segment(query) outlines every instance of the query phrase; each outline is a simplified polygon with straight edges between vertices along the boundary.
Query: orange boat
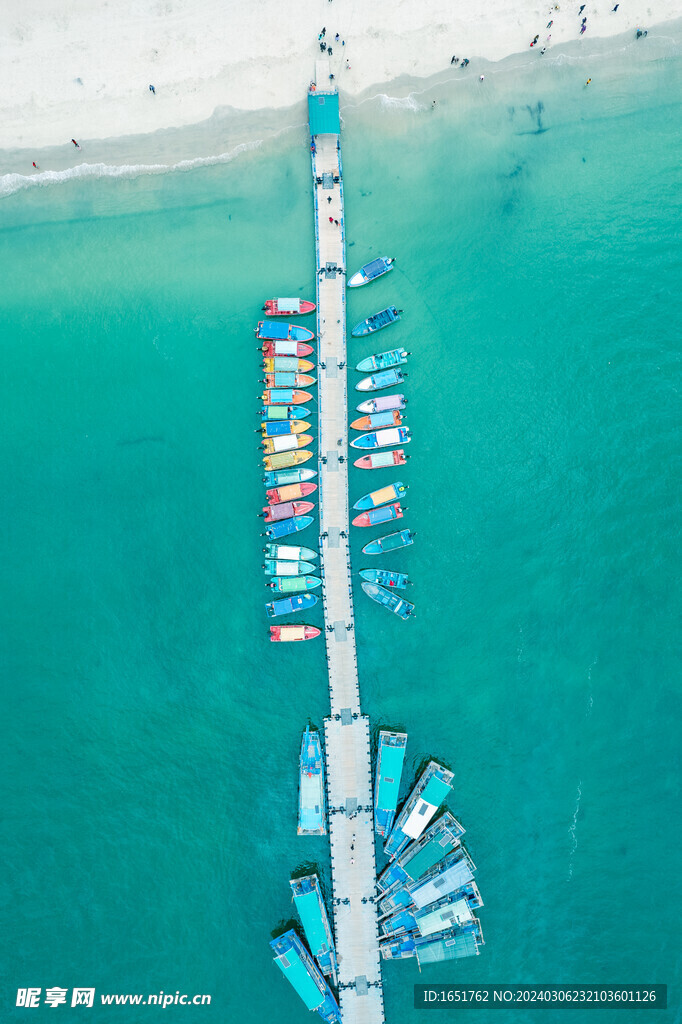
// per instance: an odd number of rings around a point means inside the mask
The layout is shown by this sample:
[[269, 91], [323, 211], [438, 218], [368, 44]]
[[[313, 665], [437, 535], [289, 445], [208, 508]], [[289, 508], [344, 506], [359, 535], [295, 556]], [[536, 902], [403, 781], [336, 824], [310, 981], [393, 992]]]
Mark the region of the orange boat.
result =
[[281, 388], [270, 388], [262, 393], [261, 400], [265, 405], [300, 405], [313, 400], [313, 396], [309, 392], [287, 388]]
[[270, 626], [270, 640], [273, 642], [292, 642], [309, 640], [320, 635], [320, 629], [307, 625], [303, 625], [285, 624], [287, 625]]
[[308, 360], [287, 356], [279, 356], [275, 357], [267, 357], [263, 359], [263, 368], [266, 373], [276, 373], [283, 372], [304, 373], [314, 369], [314, 363]]
[[311, 354], [314, 352], [312, 345], [306, 343], [291, 341], [268, 340], [263, 343], [262, 350], [266, 357], [279, 357], [284, 356], [303, 357]]
[[267, 421], [261, 422], [261, 432], [263, 437], [269, 437], [291, 433], [297, 434], [303, 433], [311, 427], [311, 423], [304, 420], [292, 419], [294, 420], [284, 420], [277, 422], [271, 422]]
[[316, 383], [316, 379], [306, 374], [294, 372], [268, 372], [265, 377], [264, 382], [267, 389], [296, 389], [311, 386]]
[[360, 417], [351, 422], [351, 428], [360, 431], [370, 431], [380, 427], [400, 426], [403, 422], [401, 413], [395, 410], [371, 414]]
[[306, 497], [314, 493], [318, 489], [316, 484], [304, 482], [305, 483], [297, 483], [267, 490], [266, 495], [269, 504], [271, 505], [293, 501]]
[[367, 469], [388, 468], [397, 465], [404, 465], [408, 457], [405, 454], [403, 449], [394, 449], [396, 450], [374, 452], [355, 460], [354, 465], [361, 469]]
[[286, 453], [300, 448], [304, 448], [313, 442], [313, 436], [306, 434], [294, 434], [294, 433], [270, 437], [264, 439], [261, 446], [266, 455], [271, 455], [277, 453]]

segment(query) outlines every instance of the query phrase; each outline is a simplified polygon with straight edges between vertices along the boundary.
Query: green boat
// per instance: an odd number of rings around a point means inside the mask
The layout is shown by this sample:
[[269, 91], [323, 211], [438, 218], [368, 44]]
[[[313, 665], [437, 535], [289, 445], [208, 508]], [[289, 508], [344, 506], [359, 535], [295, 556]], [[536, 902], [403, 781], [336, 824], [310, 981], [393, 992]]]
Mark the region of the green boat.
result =
[[280, 593], [287, 594], [297, 593], [314, 589], [321, 586], [321, 579], [311, 576], [299, 576], [289, 577], [275, 576], [268, 585], [270, 589]]

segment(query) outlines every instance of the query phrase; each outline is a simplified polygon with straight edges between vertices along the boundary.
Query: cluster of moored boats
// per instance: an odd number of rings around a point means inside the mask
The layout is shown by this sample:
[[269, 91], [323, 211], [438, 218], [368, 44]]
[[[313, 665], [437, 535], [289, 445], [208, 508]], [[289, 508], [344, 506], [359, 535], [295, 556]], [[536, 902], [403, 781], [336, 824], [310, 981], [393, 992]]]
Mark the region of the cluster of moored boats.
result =
[[[318, 551], [283, 541], [310, 527], [314, 520], [315, 500], [317, 471], [303, 466], [313, 458], [311, 424], [313, 396], [308, 389], [317, 384], [310, 372], [315, 369], [314, 333], [307, 328], [273, 319], [259, 321], [255, 333], [262, 347], [264, 371], [260, 431], [262, 442], [266, 504], [260, 514], [265, 520], [264, 571], [274, 598], [265, 605], [268, 617], [272, 619], [309, 610], [317, 604], [319, 598], [310, 592], [321, 586], [317, 568]], [[315, 311], [315, 303], [297, 298], [267, 299], [263, 309], [268, 316], [280, 318], [304, 315]], [[270, 625], [270, 639], [274, 642], [304, 641], [320, 635], [320, 629], [311, 625], [282, 623]]]
[[[403, 393], [386, 394], [380, 393], [403, 384], [408, 374], [402, 369], [410, 355], [403, 347], [372, 354], [355, 365], [358, 372], [366, 374], [355, 386], [355, 390], [372, 394], [356, 407], [362, 415], [350, 422], [351, 430], [360, 432], [360, 436], [350, 442], [352, 448], [368, 451], [353, 464], [362, 470], [389, 469], [404, 465], [408, 457], [403, 447], [411, 441], [410, 431], [404, 424], [404, 413], [408, 400]], [[407, 509], [401, 502], [407, 491], [407, 485], [398, 480], [363, 495], [352, 508], [360, 513], [351, 521], [355, 527], [374, 527], [402, 519]], [[406, 574], [391, 570], [367, 568], [360, 571], [363, 591], [373, 600], [405, 620], [414, 613], [414, 606], [395, 591], [405, 589], [410, 581]], [[413, 544], [414, 533], [406, 528], [372, 540], [361, 549], [365, 555], [380, 555]], [[352, 337], [368, 336], [400, 320], [403, 311], [391, 306], [370, 316], [352, 329]], [[395, 259], [387, 257], [380, 257], [363, 266], [348, 282], [349, 287], [363, 286], [391, 271]]]

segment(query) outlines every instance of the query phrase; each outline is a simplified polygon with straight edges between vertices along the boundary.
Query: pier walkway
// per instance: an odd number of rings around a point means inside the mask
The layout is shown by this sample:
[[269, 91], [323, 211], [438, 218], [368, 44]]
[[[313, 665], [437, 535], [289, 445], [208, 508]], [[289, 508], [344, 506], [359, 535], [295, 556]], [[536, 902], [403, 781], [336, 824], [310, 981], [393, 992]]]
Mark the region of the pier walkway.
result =
[[346, 281], [343, 179], [339, 139], [338, 95], [331, 83], [328, 61], [316, 62], [316, 88], [309, 93], [309, 109], [316, 243], [318, 356], [320, 553], [331, 712], [324, 725], [332, 873], [334, 925], [339, 974], [339, 999], [343, 1024], [382, 1024], [384, 1017], [375, 886], [376, 869], [372, 799], [371, 754], [368, 717], [361, 715], [356, 653], [349, 545], [347, 374], [346, 369]]

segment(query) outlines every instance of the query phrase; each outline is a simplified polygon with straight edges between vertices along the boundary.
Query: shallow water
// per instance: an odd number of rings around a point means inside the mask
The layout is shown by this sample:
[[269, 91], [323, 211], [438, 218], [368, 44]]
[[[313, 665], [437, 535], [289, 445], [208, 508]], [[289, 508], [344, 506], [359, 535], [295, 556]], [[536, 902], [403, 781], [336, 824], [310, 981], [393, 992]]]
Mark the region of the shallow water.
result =
[[[676, 930], [680, 895], [673, 816], [679, 801], [679, 751], [669, 724], [679, 713], [676, 560], [679, 548], [678, 433], [680, 60], [666, 50], [654, 59], [600, 55], [599, 76], [578, 61], [486, 72], [486, 81], [454, 79], [343, 107], [349, 269], [382, 252], [398, 257], [395, 273], [349, 297], [349, 324], [394, 301], [406, 315], [376, 346], [353, 340], [350, 360], [400, 343], [412, 352], [407, 387], [412, 460], [396, 477], [409, 484], [407, 525], [419, 533], [414, 546], [384, 565], [410, 571], [418, 617], [405, 625], [355, 593], [362, 703], [374, 726], [401, 726], [409, 732], [407, 788], [425, 757], [441, 758], [457, 772], [450, 807], [462, 821], [486, 906], [480, 913], [487, 945], [478, 960], [417, 971], [410, 961], [385, 968], [387, 1020], [400, 1024], [421, 1019], [411, 1007], [414, 981], [680, 982]], [[210, 992], [213, 1005], [182, 1011], [187, 1020], [295, 1023], [307, 1013], [270, 964], [269, 934], [293, 915], [287, 883], [293, 869], [312, 862], [328, 878], [327, 844], [295, 837], [296, 765], [300, 733], [308, 718], [320, 726], [328, 707], [323, 646], [281, 651], [267, 643], [257, 512], [262, 496], [256, 434], [259, 364], [252, 329], [265, 296], [315, 287], [306, 133], [296, 127], [222, 164], [122, 180], [96, 177], [15, 192], [0, 204], [2, 292], [3, 663], [6, 686], [4, 873], [1, 893], [7, 921], [3, 1020], [22, 1017], [13, 1004], [17, 986], [91, 985], [100, 992]], [[350, 499], [391, 478], [352, 470]], [[99, 1007], [97, 1020], [138, 1020], [138, 1010]], [[368, 530], [353, 537], [353, 566], [361, 569]]]

